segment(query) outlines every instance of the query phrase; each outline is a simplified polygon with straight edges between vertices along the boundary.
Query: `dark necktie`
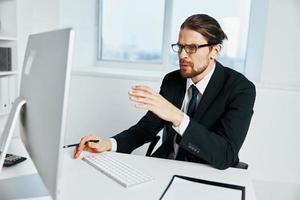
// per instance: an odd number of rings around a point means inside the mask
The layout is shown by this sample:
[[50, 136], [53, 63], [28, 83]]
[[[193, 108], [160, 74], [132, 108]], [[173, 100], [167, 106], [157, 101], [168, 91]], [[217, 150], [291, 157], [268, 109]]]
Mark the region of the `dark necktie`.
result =
[[[192, 96], [189, 102], [188, 108], [187, 110], [187, 114], [189, 117], [193, 117], [194, 114], [196, 109], [197, 101], [197, 97], [199, 93], [199, 92], [195, 85], [191, 85], [190, 88], [192, 91]], [[177, 155], [176, 158], [178, 160], [183, 160], [184, 158], [184, 153], [180, 147]], [[176, 137], [176, 143], [179, 144], [182, 138], [181, 135], [177, 134]]]
[[192, 96], [189, 102], [189, 103], [187, 111], [187, 115], [190, 117], [192, 117], [194, 114], [197, 102], [197, 97], [199, 93], [199, 92], [195, 85], [191, 85], [190, 87], [192, 91]]

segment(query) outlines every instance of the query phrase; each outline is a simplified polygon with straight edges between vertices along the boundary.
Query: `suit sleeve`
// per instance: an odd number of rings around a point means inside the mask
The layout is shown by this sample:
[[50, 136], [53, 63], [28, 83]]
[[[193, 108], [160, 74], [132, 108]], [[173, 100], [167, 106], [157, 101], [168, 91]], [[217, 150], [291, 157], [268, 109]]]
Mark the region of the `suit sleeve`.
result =
[[233, 165], [238, 159], [238, 153], [245, 139], [250, 123], [253, 112], [253, 108], [255, 99], [255, 86], [249, 81], [242, 80], [236, 83], [226, 104], [225, 110], [221, 117], [217, 122], [213, 129], [209, 129], [200, 123], [190, 118], [190, 122], [184, 134], [180, 144], [180, 147], [184, 149], [198, 158], [203, 159], [215, 167], [221, 169], [225, 169]]

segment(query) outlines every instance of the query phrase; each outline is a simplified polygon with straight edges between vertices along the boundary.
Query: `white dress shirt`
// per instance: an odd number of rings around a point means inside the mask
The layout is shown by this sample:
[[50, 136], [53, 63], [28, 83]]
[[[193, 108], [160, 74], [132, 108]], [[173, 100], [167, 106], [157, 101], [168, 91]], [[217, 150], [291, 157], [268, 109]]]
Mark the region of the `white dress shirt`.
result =
[[[184, 116], [182, 121], [178, 127], [176, 127], [172, 126], [175, 131], [182, 136], [183, 136], [184, 133], [190, 121], [190, 117], [186, 114], [188, 108], [188, 104], [192, 96], [192, 92], [189, 89], [192, 84], [196, 86], [199, 92], [198, 96], [197, 97], [197, 106], [200, 101], [202, 96], [202, 95], [204, 92], [215, 69], [215, 65], [214, 65], [212, 70], [200, 81], [196, 84], [194, 84], [191, 78], [187, 78], [186, 81], [186, 90], [185, 95], [181, 109], [184, 113]], [[173, 158], [175, 158], [178, 152], [179, 146], [175, 141], [176, 137], [174, 137], [174, 154], [170, 156]], [[117, 149], [117, 143], [115, 139], [114, 138], [110, 138], [110, 139], [112, 143], [112, 147], [111, 151], [116, 151]]]

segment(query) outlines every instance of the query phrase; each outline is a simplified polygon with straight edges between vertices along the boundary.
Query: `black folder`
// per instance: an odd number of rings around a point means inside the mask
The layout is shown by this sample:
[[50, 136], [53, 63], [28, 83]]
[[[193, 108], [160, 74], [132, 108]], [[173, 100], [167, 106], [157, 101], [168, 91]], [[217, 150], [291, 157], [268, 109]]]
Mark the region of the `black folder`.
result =
[[[236, 185], [224, 183], [211, 181], [202, 179], [200, 179], [189, 177], [178, 175], [174, 175], [170, 181], [168, 185], [164, 191], [160, 198], [160, 200], [162, 200], [167, 199], [163, 197], [165, 197], [169, 189], [172, 185], [172, 184], [175, 179], [176, 178], [183, 179], [187, 181], [195, 182], [200, 184], [204, 184], [212, 186], [221, 187], [229, 189], [238, 190], [241, 192], [241, 197], [238, 199], [243, 200], [245, 200], [245, 187], [243, 186]], [[200, 197], [201, 197], [201, 193], [200, 192], [196, 195]], [[191, 193], [190, 195], [192, 195]]]

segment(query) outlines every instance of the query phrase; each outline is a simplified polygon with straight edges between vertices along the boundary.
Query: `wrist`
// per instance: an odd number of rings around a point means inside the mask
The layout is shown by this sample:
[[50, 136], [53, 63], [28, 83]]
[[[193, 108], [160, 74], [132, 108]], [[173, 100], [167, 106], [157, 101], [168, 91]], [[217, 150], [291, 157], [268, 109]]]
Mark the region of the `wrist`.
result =
[[100, 145], [100, 147], [98, 148], [103, 149], [100, 151], [111, 151], [112, 147], [112, 143], [110, 139], [102, 139]]
[[177, 111], [175, 115], [173, 115], [174, 117], [172, 121], [172, 126], [175, 127], [179, 127], [184, 117], [184, 113], [180, 110]]
[[112, 149], [112, 141], [109, 139], [105, 140], [107, 141], [107, 151], [111, 151]]

